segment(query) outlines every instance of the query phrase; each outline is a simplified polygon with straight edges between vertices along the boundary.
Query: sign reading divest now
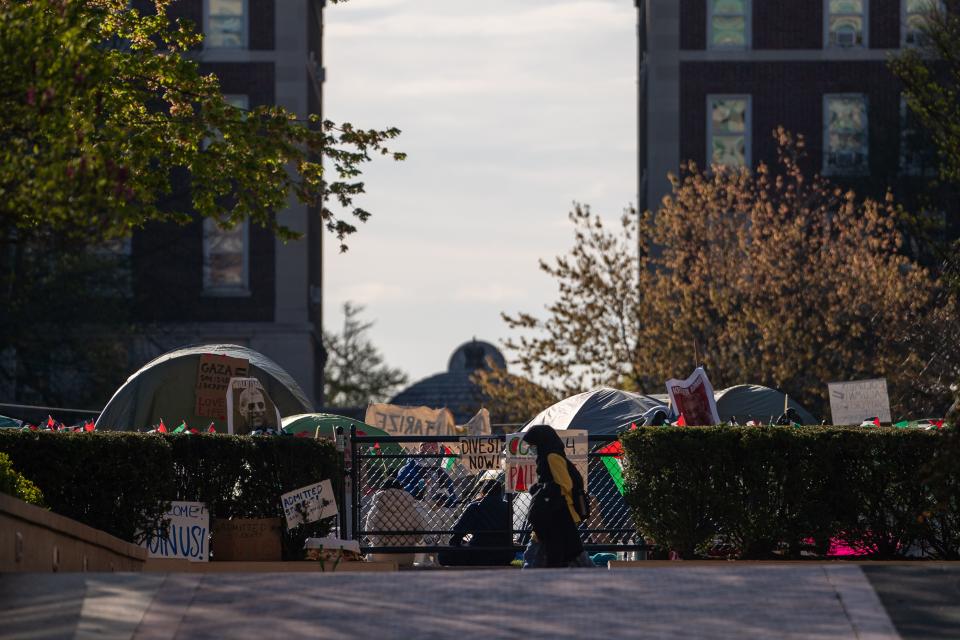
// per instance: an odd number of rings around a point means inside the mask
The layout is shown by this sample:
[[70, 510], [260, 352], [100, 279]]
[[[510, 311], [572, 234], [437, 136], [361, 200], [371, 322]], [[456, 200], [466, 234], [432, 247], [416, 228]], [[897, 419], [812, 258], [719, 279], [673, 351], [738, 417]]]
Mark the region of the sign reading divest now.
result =
[[288, 529], [292, 529], [302, 524], [313, 522], [336, 515], [338, 511], [330, 479], [303, 487], [282, 495], [281, 500]]
[[858, 424], [868, 418], [879, 417], [881, 422], [891, 422], [891, 418], [886, 379], [884, 378], [866, 380], [828, 383], [832, 421], [833, 425], [845, 425]]
[[[527, 491], [537, 481], [536, 464], [536, 457], [523, 440], [524, 431], [506, 435], [505, 493], [513, 493]], [[588, 432], [584, 430], [574, 430], [568, 429], [556, 431], [565, 444], [565, 454], [567, 458], [579, 471], [584, 483], [584, 491], [588, 491]]]
[[208, 543], [210, 516], [203, 502], [172, 501], [170, 509], [164, 518], [168, 523], [167, 534], [162, 536], [162, 531], [157, 530], [151, 540], [140, 544], [148, 550], [149, 557], [188, 559], [193, 562], [207, 562], [209, 555]]
[[470, 474], [476, 474], [488, 470], [499, 470], [501, 466], [501, 446], [499, 437], [461, 437], [459, 441], [460, 457], [459, 462]]

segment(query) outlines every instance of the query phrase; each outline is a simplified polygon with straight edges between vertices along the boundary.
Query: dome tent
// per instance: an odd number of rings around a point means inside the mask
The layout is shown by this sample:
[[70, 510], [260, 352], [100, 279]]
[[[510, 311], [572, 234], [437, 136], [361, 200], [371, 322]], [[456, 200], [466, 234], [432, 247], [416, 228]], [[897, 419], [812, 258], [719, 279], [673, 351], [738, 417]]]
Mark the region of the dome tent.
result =
[[213, 355], [248, 360], [247, 376], [257, 378], [273, 401], [282, 416], [313, 412], [312, 405], [295, 381], [277, 364], [262, 354], [247, 347], [225, 344], [192, 345], [172, 351], [155, 358], [129, 377], [108, 402], [96, 422], [97, 429], [116, 430], [131, 430], [149, 428], [163, 418], [173, 427], [183, 419], [192, 427], [205, 427], [212, 421], [220, 432], [226, 432], [226, 419], [195, 415], [195, 409], [198, 366], [203, 355]]
[[556, 429], [583, 429], [592, 434], [615, 434], [630, 427], [631, 423], [639, 423], [645, 413], [665, 404], [665, 400], [652, 396], [604, 387], [600, 387], [589, 391], [566, 398], [547, 408], [527, 423], [528, 425], [547, 424]]
[[[785, 394], [775, 389], [759, 385], [749, 384], [742, 384], [717, 391], [715, 397], [721, 421], [727, 422], [735, 417], [740, 424], [744, 424], [752, 419], [767, 425], [770, 421], [771, 417], [775, 420], [784, 413], [784, 406]], [[789, 407], [796, 410], [802, 424], [811, 425], [819, 423], [810, 413], [791, 398], [788, 403]]]

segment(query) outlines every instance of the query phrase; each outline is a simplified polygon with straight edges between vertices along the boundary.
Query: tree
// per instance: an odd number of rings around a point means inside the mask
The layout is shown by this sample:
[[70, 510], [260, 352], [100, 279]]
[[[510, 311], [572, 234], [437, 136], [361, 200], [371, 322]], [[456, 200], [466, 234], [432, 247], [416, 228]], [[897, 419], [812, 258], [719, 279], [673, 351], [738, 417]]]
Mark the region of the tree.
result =
[[960, 0], [948, 0], [942, 10], [931, 0], [928, 15], [919, 31], [920, 37], [917, 46], [906, 48], [890, 60], [890, 68], [903, 84], [903, 93], [909, 107], [936, 146], [940, 160], [940, 178], [956, 184], [960, 183], [960, 102], [957, 95], [960, 87]]
[[931, 353], [917, 335], [934, 336], [936, 328], [956, 318], [952, 301], [936, 309], [930, 305], [942, 288], [928, 270], [902, 253], [903, 234], [899, 227], [904, 215], [888, 195], [885, 201], [860, 200], [818, 176], [806, 178], [798, 166], [805, 142], [779, 129], [779, 159], [776, 166], [759, 165], [754, 171], [716, 168], [701, 172], [693, 163], [684, 167], [657, 214], [626, 212], [617, 231], [609, 230], [583, 206], [570, 214], [577, 230], [572, 253], [540, 267], [558, 282], [559, 297], [543, 319], [528, 313], [503, 316], [510, 327], [525, 334], [507, 343], [527, 377], [545, 379], [564, 396], [600, 384], [660, 393], [667, 378], [686, 376], [698, 363], [705, 366], [716, 388], [747, 382], [779, 387], [815, 412], [826, 416], [826, 381], [886, 376], [895, 414], [944, 410], [947, 390], [939, 363], [932, 368]]
[[[306, 122], [281, 107], [266, 105], [243, 111], [225, 102], [215, 75], [201, 75], [189, 52], [202, 40], [186, 21], [171, 22], [165, 11], [171, 0], [156, 0], [154, 15], [141, 14], [124, 0], [0, 0], [0, 71], [4, 79], [0, 100], [0, 238], [6, 242], [51, 234], [98, 238], [128, 235], [131, 229], [153, 220], [185, 222], [193, 212], [231, 226], [245, 219], [273, 228], [284, 240], [298, 236], [273, 216], [286, 206], [289, 194], [318, 209], [328, 229], [342, 241], [356, 229], [351, 220], [365, 221], [371, 214], [354, 204], [353, 198], [364, 191], [359, 169], [372, 153], [391, 154], [383, 144], [399, 134], [398, 129], [364, 130], [310, 116]], [[337, 179], [329, 181], [323, 173], [321, 155], [333, 166]], [[346, 218], [328, 206], [331, 199], [350, 212]]]
[[373, 323], [359, 320], [364, 308], [347, 302], [343, 305], [344, 321], [342, 332], [337, 334], [324, 331], [323, 341], [327, 354], [325, 377], [325, 404], [329, 406], [363, 406], [370, 402], [384, 401], [409, 380], [402, 370], [390, 367], [384, 363], [382, 356], [366, 335]]
[[501, 425], [514, 425], [523, 424], [546, 408], [563, 398], [557, 391], [546, 388], [524, 377], [511, 374], [488, 359], [487, 368], [479, 368], [471, 376], [471, 381], [478, 386], [480, 405], [489, 408], [491, 423]]

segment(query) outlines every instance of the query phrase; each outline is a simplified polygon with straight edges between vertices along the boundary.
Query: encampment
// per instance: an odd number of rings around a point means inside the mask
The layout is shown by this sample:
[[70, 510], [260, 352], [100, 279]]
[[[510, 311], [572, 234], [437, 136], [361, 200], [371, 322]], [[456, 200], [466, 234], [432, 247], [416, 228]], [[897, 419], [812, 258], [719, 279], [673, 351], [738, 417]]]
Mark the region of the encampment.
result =
[[149, 428], [162, 418], [169, 424], [177, 424], [184, 420], [189, 426], [205, 430], [211, 422], [219, 432], [226, 432], [226, 388], [231, 377], [256, 377], [283, 416], [312, 412], [311, 403], [295, 381], [277, 364], [262, 354], [243, 346], [223, 344], [210, 344], [186, 347], [159, 356], [134, 373], [116, 392], [104, 408], [96, 423], [97, 430], [133, 430]]
[[652, 396], [604, 387], [600, 387], [590, 391], [575, 395], [562, 400], [544, 410], [526, 424], [547, 424], [556, 429], [585, 429], [591, 434], [615, 434], [630, 427], [631, 423], [639, 423], [645, 413], [650, 410], [666, 404], [666, 400], [662, 400]]
[[[739, 424], [744, 424], [748, 421], [754, 420], [767, 425], [771, 420], [771, 416], [774, 420], [784, 413], [784, 406], [785, 394], [775, 389], [759, 385], [749, 384], [742, 384], [717, 391], [715, 395], [718, 411], [721, 421], [727, 422], [735, 417]], [[808, 425], [818, 424], [816, 420], [810, 413], [791, 398], [789, 402], [789, 408], [793, 408], [799, 416], [801, 424]]]

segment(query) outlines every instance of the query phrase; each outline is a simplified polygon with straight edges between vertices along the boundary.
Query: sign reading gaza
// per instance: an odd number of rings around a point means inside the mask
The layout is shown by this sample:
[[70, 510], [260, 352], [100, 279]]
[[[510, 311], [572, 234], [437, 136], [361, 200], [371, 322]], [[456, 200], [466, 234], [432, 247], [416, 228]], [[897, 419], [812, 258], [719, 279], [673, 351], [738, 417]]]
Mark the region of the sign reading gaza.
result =
[[[536, 466], [536, 456], [531, 452], [528, 444], [523, 441], [524, 431], [506, 435], [505, 493], [514, 493], [526, 491], [537, 481]], [[566, 458], [578, 469], [583, 479], [585, 492], [588, 487], [588, 460], [587, 456], [589, 446], [588, 431], [579, 429], [556, 430], [564, 444]]]
[[216, 354], [201, 354], [199, 361], [195, 389], [195, 415], [209, 417], [221, 420], [227, 420], [227, 411], [225, 394], [231, 377], [247, 377], [249, 369], [249, 360], [237, 358]]
[[202, 502], [172, 501], [170, 509], [163, 519], [167, 522], [167, 532], [164, 536], [161, 530], [156, 530], [150, 540], [140, 544], [147, 549], [149, 557], [188, 559], [193, 562], [208, 562], [209, 513]]
[[330, 480], [326, 480], [300, 488], [282, 495], [281, 500], [288, 529], [292, 529], [300, 525], [313, 522], [336, 515], [338, 511], [333, 490]]

